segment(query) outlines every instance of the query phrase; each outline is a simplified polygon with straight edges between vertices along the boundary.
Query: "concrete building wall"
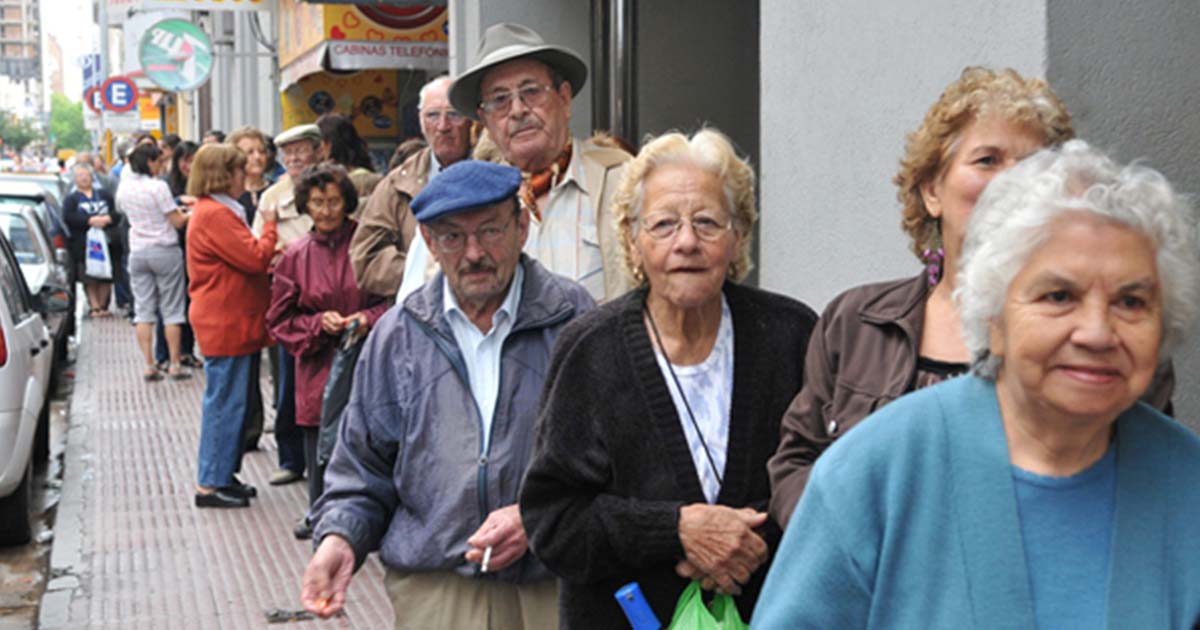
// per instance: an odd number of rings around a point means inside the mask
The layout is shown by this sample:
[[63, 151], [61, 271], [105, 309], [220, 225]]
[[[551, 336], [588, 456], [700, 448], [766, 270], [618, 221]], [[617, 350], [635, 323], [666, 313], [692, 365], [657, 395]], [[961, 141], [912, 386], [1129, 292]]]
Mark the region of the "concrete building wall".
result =
[[891, 181], [903, 151], [905, 135], [916, 127], [943, 89], [968, 64], [1012, 67], [1023, 73], [1042, 75], [1045, 67], [1045, 0], [1013, 0], [1002, 3], [958, 2], [954, 0], [928, 0], [915, 12], [912, 4], [872, 0], [797, 3], [784, 0], [761, 1], [761, 156], [760, 285], [804, 300], [819, 311], [837, 293], [857, 284], [915, 274], [919, 267], [900, 228], [899, 207]]
[[[1116, 0], [1056, 0], [1048, 4], [1048, 78], [1073, 114], [1078, 135], [1122, 161], [1140, 159], [1164, 173], [1178, 190], [1200, 196], [1200, 170], [1195, 167], [1200, 150], [1200, 109], [1194, 105], [1200, 100], [1200, 76], [1195, 65], [1200, 56], [1200, 4], [1192, 0], [1149, 0], [1133, 3]], [[1177, 358], [1176, 416], [1200, 429], [1200, 339], [1196, 333]]]

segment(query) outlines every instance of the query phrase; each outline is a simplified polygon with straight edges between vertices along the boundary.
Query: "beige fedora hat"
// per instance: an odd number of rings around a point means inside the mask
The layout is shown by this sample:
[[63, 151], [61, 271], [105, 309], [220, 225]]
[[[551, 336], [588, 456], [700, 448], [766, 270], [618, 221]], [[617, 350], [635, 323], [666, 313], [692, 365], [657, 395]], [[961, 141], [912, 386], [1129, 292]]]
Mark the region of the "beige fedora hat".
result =
[[477, 109], [481, 101], [481, 82], [487, 71], [501, 64], [521, 58], [531, 58], [545, 63], [562, 75], [570, 83], [573, 96], [583, 87], [587, 77], [587, 67], [580, 56], [568, 48], [547, 44], [539, 34], [524, 25], [512, 23], [499, 23], [488, 28], [481, 39], [472, 67], [455, 80], [449, 91], [449, 99], [456, 110], [473, 119], [478, 120]]

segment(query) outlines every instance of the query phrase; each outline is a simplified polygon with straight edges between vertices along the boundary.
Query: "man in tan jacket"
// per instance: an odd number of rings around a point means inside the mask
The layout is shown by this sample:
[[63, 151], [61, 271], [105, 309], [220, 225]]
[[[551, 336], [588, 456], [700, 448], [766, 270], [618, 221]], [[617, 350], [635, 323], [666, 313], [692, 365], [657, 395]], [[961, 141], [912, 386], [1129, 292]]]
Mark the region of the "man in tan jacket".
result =
[[422, 133], [429, 146], [419, 151], [391, 172], [376, 188], [359, 213], [359, 223], [350, 245], [351, 262], [356, 281], [364, 291], [384, 296], [394, 296], [400, 286], [409, 247], [417, 230], [417, 223], [409, 207], [410, 202], [424, 187], [429, 180], [444, 168], [468, 156], [470, 149], [469, 120], [450, 105], [448, 95], [451, 78], [439, 75], [420, 90], [418, 109]]

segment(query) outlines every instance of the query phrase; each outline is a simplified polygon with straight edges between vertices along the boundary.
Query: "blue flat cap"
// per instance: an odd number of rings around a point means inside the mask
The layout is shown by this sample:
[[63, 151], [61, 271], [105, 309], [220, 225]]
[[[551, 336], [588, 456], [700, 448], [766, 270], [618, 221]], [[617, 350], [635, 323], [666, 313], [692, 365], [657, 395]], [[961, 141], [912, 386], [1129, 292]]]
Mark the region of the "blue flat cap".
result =
[[420, 223], [429, 223], [449, 215], [498, 203], [515, 196], [521, 182], [520, 171], [514, 167], [476, 160], [465, 160], [456, 163], [438, 173], [412, 202], [411, 207], [415, 217]]

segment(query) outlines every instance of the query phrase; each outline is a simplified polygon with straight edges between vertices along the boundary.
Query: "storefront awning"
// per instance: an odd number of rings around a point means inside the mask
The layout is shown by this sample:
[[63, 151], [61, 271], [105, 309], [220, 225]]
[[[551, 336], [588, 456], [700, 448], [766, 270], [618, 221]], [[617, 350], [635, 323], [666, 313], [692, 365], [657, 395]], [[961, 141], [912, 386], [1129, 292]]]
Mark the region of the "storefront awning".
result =
[[374, 69], [419, 70], [433, 73], [446, 71], [448, 67], [448, 46], [446, 42], [332, 40], [322, 42], [298, 57], [281, 70], [280, 90], [285, 89], [305, 76], [323, 71], [350, 71]]

